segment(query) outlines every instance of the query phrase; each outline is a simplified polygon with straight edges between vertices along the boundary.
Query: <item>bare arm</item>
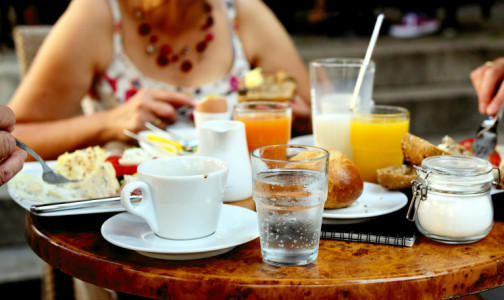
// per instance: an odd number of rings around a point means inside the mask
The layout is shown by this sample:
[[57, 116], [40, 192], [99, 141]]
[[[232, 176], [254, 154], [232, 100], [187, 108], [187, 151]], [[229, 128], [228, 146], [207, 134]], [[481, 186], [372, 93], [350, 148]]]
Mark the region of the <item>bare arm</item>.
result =
[[171, 104], [191, 105], [191, 99], [184, 95], [163, 91], [142, 91], [130, 99], [127, 103], [97, 114], [75, 116], [80, 110], [80, 104], [95, 79], [106, 70], [111, 60], [113, 52], [113, 23], [110, 8], [106, 0], [73, 0], [64, 14], [56, 24], [40, 49], [30, 69], [9, 104], [16, 114], [18, 122], [14, 134], [30, 146], [46, 159], [53, 159], [64, 152], [95, 145], [101, 145], [111, 140], [130, 140], [123, 133], [123, 128], [136, 132], [145, 128], [144, 121], [164, 120], [166, 124], [175, 121], [175, 112]]
[[89, 143], [91, 137], [96, 137], [98, 143], [103, 142], [98, 134], [103, 126], [103, 116], [95, 116], [72, 118], [80, 111], [80, 102], [87, 92], [96, 73], [106, 60], [110, 60], [112, 48], [111, 40], [112, 26], [110, 13], [107, 3], [101, 0], [73, 0], [67, 10], [53, 28], [41, 47], [26, 76], [21, 83], [9, 104], [17, 116], [17, 125], [14, 134], [46, 158], [53, 158], [64, 151], [81, 147]]
[[287, 32], [271, 10], [261, 0], [237, 0], [237, 8], [240, 37], [242, 41], [246, 55], [251, 64], [257, 67], [261, 67], [264, 72], [275, 72], [279, 70], [283, 70], [293, 75], [296, 79], [298, 83], [298, 96], [292, 105], [294, 115], [299, 118], [303, 118], [305, 122], [309, 122], [310, 110], [310, 84], [308, 71], [295, 46]]

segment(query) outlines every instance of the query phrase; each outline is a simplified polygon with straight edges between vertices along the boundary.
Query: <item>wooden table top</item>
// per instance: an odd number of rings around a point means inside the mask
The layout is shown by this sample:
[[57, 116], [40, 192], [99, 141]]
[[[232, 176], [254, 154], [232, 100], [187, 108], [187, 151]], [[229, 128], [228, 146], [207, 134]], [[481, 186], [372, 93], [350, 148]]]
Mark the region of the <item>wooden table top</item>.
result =
[[[489, 235], [478, 243], [463, 245], [448, 245], [434, 242], [422, 236], [418, 237], [413, 247], [405, 247], [327, 240], [321, 240], [318, 259], [310, 265], [295, 267], [276, 267], [262, 262], [259, 239], [243, 244], [226, 253], [216, 257], [187, 261], [176, 261], [160, 260], [143, 256], [135, 252], [112, 245], [100, 235], [100, 226], [114, 214], [101, 214], [55, 217], [42, 217], [26, 213], [26, 237], [33, 251], [49, 264], [72, 276], [99, 286], [127, 293], [153, 298], [178, 298], [191, 299], [214, 298], [294, 298], [328, 298], [435, 299], [468, 294], [495, 287], [504, 284], [504, 249], [502, 242], [504, 235], [504, 223], [496, 221]], [[253, 208], [252, 199], [237, 205]]]

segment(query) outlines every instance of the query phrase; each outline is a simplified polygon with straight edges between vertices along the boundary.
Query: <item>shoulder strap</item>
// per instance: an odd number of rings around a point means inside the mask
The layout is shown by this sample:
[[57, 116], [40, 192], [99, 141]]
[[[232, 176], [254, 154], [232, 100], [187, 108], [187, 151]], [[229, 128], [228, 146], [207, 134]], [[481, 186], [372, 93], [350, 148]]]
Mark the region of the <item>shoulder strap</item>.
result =
[[115, 24], [119, 23], [121, 20], [121, 14], [119, 6], [117, 2], [117, 0], [109, 0], [110, 5], [112, 10], [113, 18]]
[[118, 3], [117, 0], [109, 0], [109, 2], [111, 7], [114, 24], [115, 29], [113, 37], [114, 41], [114, 52], [116, 53], [120, 53], [122, 52], [122, 48], [121, 23], [121, 17], [122, 19], [120, 8]]

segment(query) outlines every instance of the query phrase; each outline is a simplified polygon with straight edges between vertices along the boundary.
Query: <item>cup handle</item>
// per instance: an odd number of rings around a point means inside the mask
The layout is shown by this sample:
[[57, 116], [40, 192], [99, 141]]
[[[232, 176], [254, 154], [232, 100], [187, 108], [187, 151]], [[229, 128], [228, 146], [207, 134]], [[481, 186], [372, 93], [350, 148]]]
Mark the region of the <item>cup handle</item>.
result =
[[[159, 231], [158, 223], [156, 219], [156, 215], [154, 212], [154, 208], [150, 189], [148, 185], [144, 182], [140, 181], [134, 181], [126, 184], [123, 188], [120, 196], [121, 200], [121, 204], [127, 211], [144, 219], [153, 231], [153, 232], [158, 233]], [[139, 204], [133, 205], [130, 198], [132, 193], [135, 189], [140, 189], [142, 192], [142, 199]]]

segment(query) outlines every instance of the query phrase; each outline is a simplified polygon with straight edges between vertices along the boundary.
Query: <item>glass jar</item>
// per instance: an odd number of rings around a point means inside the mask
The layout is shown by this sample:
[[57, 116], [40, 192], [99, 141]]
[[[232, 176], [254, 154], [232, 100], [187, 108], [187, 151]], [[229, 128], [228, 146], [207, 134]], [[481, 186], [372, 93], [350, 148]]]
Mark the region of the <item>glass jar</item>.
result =
[[[423, 160], [421, 167], [416, 167], [418, 175], [413, 182], [413, 195], [407, 215], [408, 219], [415, 222], [417, 228], [422, 234], [431, 239], [439, 242], [451, 244], [464, 244], [479, 241], [489, 233], [493, 225], [493, 206], [490, 192], [493, 184], [499, 183], [500, 174], [499, 169], [492, 166], [489, 161], [480, 158], [463, 156], [433, 156]], [[410, 218], [413, 203], [415, 207], [414, 216]]]

